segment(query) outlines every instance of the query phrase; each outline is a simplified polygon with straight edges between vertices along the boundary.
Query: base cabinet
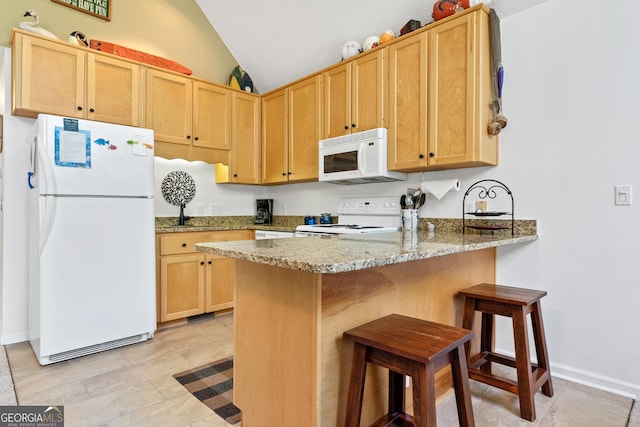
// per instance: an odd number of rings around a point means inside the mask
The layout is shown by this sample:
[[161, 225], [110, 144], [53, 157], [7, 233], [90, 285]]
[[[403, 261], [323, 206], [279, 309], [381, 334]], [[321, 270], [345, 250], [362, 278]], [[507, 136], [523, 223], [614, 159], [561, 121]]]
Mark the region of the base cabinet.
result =
[[205, 286], [205, 312], [213, 312], [233, 308], [234, 301], [235, 267], [234, 260], [229, 258], [213, 255], [205, 255], [205, 275], [206, 279]]
[[169, 233], [157, 235], [156, 246], [158, 269], [157, 285], [158, 321], [163, 322], [182, 319], [191, 316], [233, 308], [234, 301], [235, 272], [233, 259], [196, 252], [194, 248], [195, 243], [213, 241], [245, 240], [254, 238], [251, 230], [231, 230], [233, 231]]
[[205, 301], [205, 270], [204, 256], [198, 255], [176, 255], [160, 257], [160, 269], [160, 322], [174, 320], [204, 313]]

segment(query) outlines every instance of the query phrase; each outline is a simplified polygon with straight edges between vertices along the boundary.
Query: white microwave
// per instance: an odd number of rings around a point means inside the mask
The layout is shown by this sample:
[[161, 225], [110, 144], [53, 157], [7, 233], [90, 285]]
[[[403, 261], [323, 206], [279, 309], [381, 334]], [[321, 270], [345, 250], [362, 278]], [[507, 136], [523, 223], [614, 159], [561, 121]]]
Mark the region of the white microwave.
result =
[[340, 184], [352, 184], [407, 180], [407, 173], [393, 172], [387, 170], [387, 128], [379, 128], [371, 130], [325, 139], [319, 141], [319, 181]]

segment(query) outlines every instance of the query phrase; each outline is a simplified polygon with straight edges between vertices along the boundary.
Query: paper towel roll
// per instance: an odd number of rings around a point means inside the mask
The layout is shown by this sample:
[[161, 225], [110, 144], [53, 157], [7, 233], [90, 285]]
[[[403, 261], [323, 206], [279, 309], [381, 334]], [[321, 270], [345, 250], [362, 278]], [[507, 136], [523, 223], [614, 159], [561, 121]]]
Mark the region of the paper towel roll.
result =
[[435, 196], [438, 200], [442, 198], [445, 194], [451, 190], [459, 191], [460, 187], [459, 179], [447, 179], [445, 180], [440, 180], [424, 181], [420, 183], [420, 188], [423, 193], [430, 193]]

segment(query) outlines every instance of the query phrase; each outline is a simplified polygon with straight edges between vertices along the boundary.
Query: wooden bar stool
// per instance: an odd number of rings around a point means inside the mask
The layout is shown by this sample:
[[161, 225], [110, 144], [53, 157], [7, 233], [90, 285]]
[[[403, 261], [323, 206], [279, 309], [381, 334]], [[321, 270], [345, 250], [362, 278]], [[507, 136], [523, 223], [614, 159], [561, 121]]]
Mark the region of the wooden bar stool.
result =
[[[539, 291], [484, 283], [459, 291], [465, 298], [462, 328], [473, 330], [476, 311], [482, 312], [482, 319], [480, 343], [480, 354], [470, 355], [469, 341], [464, 345], [468, 359], [469, 378], [518, 394], [519, 398], [521, 417], [529, 421], [536, 420], [534, 395], [541, 386], [545, 396], [553, 396], [553, 390], [540, 303], [540, 299], [546, 295], [546, 291]], [[515, 358], [494, 352], [493, 334], [495, 314], [512, 318], [515, 350]], [[515, 368], [517, 373], [517, 382], [493, 374], [491, 370], [491, 362]], [[537, 364], [531, 363], [526, 316], [530, 313], [537, 360]]]
[[[392, 314], [346, 331], [343, 336], [354, 340], [354, 350], [347, 405], [345, 427], [359, 427], [367, 363], [371, 363], [389, 369], [389, 396], [388, 400], [389, 412], [374, 423], [373, 426], [395, 425], [399, 426], [436, 427], [435, 373], [447, 365], [451, 365], [453, 381], [458, 410], [460, 426], [475, 426], [474, 421], [469, 388], [465, 350], [464, 345], [474, 336], [471, 331], [400, 315]], [[405, 375], [412, 376], [414, 417], [405, 413]]]

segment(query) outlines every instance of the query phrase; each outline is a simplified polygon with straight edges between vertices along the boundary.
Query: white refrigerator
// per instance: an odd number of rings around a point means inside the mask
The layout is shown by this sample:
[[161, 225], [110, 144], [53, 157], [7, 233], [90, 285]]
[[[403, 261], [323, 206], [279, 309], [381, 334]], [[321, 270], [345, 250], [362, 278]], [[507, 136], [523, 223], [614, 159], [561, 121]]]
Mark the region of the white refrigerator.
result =
[[28, 174], [24, 179], [28, 189], [28, 260], [29, 340], [39, 363], [43, 365], [143, 341], [153, 337], [156, 326], [155, 235], [153, 175], [153, 149], [154, 137], [153, 130], [40, 114], [25, 145]]

